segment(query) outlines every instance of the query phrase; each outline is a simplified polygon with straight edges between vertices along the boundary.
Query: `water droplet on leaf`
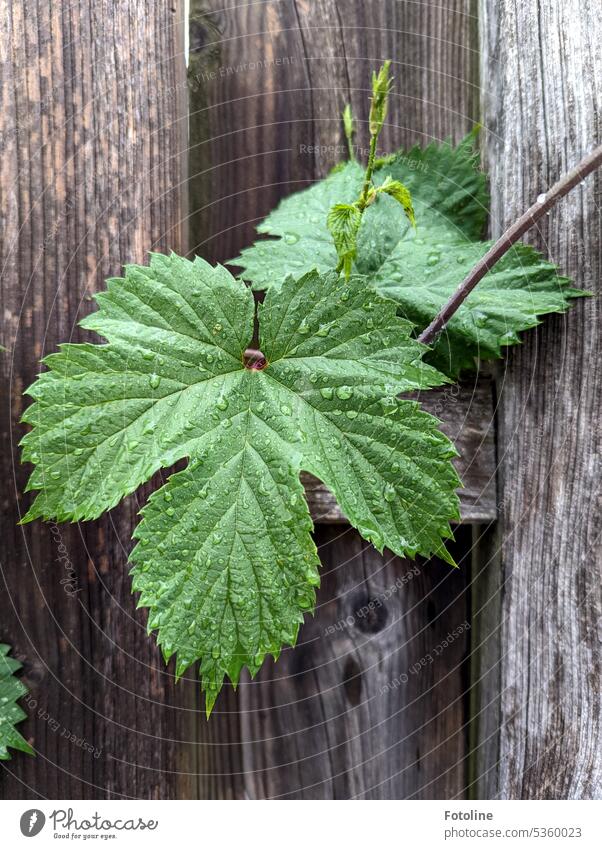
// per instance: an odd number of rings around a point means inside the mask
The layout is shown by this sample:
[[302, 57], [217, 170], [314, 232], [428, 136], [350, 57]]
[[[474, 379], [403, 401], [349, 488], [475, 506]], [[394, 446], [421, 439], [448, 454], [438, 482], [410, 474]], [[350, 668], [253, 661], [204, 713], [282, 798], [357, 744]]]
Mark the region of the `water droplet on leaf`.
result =
[[351, 398], [353, 394], [353, 390], [348, 387], [342, 386], [337, 388], [336, 393], [338, 398], [342, 400], [346, 400]]

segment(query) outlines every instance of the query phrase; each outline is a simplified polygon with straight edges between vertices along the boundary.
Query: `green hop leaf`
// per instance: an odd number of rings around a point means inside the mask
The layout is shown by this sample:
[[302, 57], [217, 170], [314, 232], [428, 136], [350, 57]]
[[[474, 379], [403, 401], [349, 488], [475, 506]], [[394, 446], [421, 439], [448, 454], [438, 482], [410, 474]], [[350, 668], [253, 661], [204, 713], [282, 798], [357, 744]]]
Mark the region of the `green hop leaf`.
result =
[[26, 714], [17, 703], [18, 699], [27, 694], [27, 687], [14, 675], [23, 665], [8, 655], [10, 648], [7, 644], [0, 644], [0, 760], [9, 760], [11, 756], [8, 750], [9, 747], [34, 755], [34, 750], [16, 729], [16, 725], [26, 718]]
[[361, 212], [356, 204], [336, 204], [330, 211], [327, 217], [327, 225], [334, 242], [338, 257], [338, 269], [343, 271], [346, 278], [350, 276], [352, 265], [356, 255], [357, 243], [357, 235], [361, 222]]
[[442, 376], [420, 359], [424, 348], [410, 337], [410, 324], [397, 317], [395, 305], [365, 287], [364, 279], [311, 273], [271, 291], [258, 312], [262, 358], [244, 359], [253, 334], [254, 304], [253, 293], [222, 268], [173, 256], [152, 255], [150, 267], [128, 266], [123, 280], [110, 280], [107, 291], [97, 296], [99, 310], [81, 323], [108, 339], [108, 344], [69, 344], [44, 360], [48, 368], [28, 390], [34, 401], [23, 418], [34, 427], [23, 439], [23, 458], [36, 464], [28, 486], [39, 491], [25, 521], [39, 517], [77, 520], [98, 517], [159, 470], [185, 458], [189, 464], [151, 496], [135, 534], [138, 543], [132, 552], [134, 584], [166, 658], [177, 652], [177, 675], [198, 659], [209, 712], [226, 675], [236, 684], [243, 664], [254, 674], [269, 653], [276, 658], [283, 644], [294, 644], [303, 614], [314, 606], [318, 559], [311, 535], [311, 522], [299, 477], [301, 469], [315, 474], [334, 492], [351, 523], [381, 550], [385, 545], [399, 554], [449, 557], [441, 539], [451, 536], [449, 522], [459, 519], [453, 446], [415, 402], [397, 399], [398, 393], [439, 384]]
[[[413, 323], [419, 331], [428, 325], [476, 262], [487, 250], [491, 243], [480, 241], [489, 205], [485, 178], [480, 169], [472, 135], [455, 148], [446, 143], [401, 152], [381, 160], [373, 180], [378, 191], [398, 181], [411, 193], [418, 228], [415, 232], [396, 200], [385, 195], [366, 209], [357, 237], [355, 271], [365, 276], [372, 286], [398, 304], [399, 313]], [[539, 315], [567, 310], [573, 298], [584, 293], [577, 290], [532, 248], [518, 244], [490, 271], [455, 314], [426, 360], [453, 378], [463, 369], [474, 367], [475, 359], [499, 357], [504, 347], [518, 342], [518, 333], [539, 324]], [[358, 163], [351, 163], [312, 187], [287, 198], [259, 225], [258, 232], [277, 238], [261, 241], [243, 251], [233, 263], [243, 268], [242, 276], [258, 290], [279, 285], [288, 269], [300, 275], [314, 268], [324, 272], [337, 266], [337, 254], [325, 223], [328, 210], [336, 203], [353, 203], [360, 190], [364, 173]]]

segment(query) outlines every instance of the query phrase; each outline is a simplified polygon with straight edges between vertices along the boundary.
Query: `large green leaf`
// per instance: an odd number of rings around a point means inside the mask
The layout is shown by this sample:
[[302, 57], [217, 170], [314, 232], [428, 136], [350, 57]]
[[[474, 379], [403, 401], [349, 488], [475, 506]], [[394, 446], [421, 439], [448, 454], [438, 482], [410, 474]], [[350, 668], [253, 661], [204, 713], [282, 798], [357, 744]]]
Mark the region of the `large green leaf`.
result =
[[8, 750], [9, 747], [30, 754], [34, 754], [33, 749], [16, 729], [16, 725], [26, 718], [26, 714], [17, 703], [18, 699], [27, 694], [28, 690], [24, 684], [14, 675], [23, 665], [8, 655], [10, 648], [7, 644], [0, 644], [0, 760], [9, 760], [11, 756]]
[[[473, 147], [472, 136], [455, 148], [446, 143], [398, 153], [381, 161], [374, 183], [380, 186], [387, 178], [400, 181], [411, 193], [418, 228], [414, 232], [398, 203], [383, 194], [366, 210], [358, 236], [356, 268], [378, 291], [397, 302], [400, 314], [415, 324], [418, 331], [427, 326], [476, 262], [486, 251], [490, 243], [478, 241], [484, 229], [488, 202], [486, 182]], [[464, 368], [475, 366], [475, 358], [493, 358], [501, 355], [502, 347], [518, 342], [518, 333], [537, 324], [539, 315], [567, 310], [572, 298], [580, 293], [533, 249], [518, 245], [483, 280], [450, 321], [428, 360], [454, 378]], [[288, 270], [301, 275], [314, 268], [324, 272], [337, 266], [337, 256], [326, 223], [329, 211], [335, 203], [351, 204], [357, 197], [362, 183], [362, 168], [356, 163], [348, 163], [321, 182], [284, 200], [258, 227], [259, 233], [276, 238], [260, 240], [231, 262], [242, 267], [242, 276], [258, 290], [278, 287]]]
[[151, 497], [135, 534], [138, 542], [132, 553], [135, 589], [141, 592], [140, 604], [150, 608], [148, 630], [157, 629], [165, 657], [177, 652], [177, 675], [199, 657], [209, 710], [226, 674], [235, 683], [244, 664], [254, 673], [268, 654], [277, 655], [283, 643], [294, 643], [304, 612], [313, 608], [318, 560], [299, 476], [301, 469], [314, 473], [333, 490], [349, 520], [381, 550], [385, 545], [398, 553], [448, 556], [442, 539], [450, 536], [449, 522], [459, 518], [453, 448], [432, 417], [420, 411], [416, 403], [397, 399], [398, 392], [440, 384], [441, 375], [421, 361], [423, 347], [409, 337], [410, 324], [397, 316], [395, 305], [366, 288], [362, 277], [346, 283], [335, 273], [287, 279], [280, 290], [272, 290], [259, 310], [260, 347], [268, 362], [264, 368], [246, 368], [244, 353], [253, 336], [254, 301], [251, 291], [225, 271], [201, 261], [154, 255], [149, 268], [127, 267], [125, 279], [111, 281], [107, 291], [97, 297], [100, 309], [82, 323], [108, 339], [108, 344], [67, 345], [44, 361], [49, 367], [29, 390], [35, 400], [24, 417], [34, 428], [23, 440], [24, 458], [37, 464], [28, 487], [40, 490], [25, 520], [40, 516], [74, 520], [97, 517], [158, 470], [187, 457], [188, 465]]

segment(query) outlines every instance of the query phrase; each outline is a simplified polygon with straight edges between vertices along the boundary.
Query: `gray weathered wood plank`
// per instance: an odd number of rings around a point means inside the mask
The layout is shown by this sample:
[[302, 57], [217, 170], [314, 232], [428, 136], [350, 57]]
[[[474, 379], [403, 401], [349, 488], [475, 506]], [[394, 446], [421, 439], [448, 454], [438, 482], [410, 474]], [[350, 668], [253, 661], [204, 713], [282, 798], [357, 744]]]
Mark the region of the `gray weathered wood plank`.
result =
[[[480, 707], [485, 712], [496, 702], [496, 687], [500, 687], [500, 728], [493, 746], [485, 722], [476, 777], [479, 796], [509, 798], [598, 798], [602, 797], [601, 656], [602, 591], [600, 582], [602, 517], [601, 498], [602, 338], [600, 332], [600, 297], [579, 302], [568, 315], [548, 320], [511, 353], [499, 376], [499, 450], [502, 516], [498, 547], [502, 570], [497, 608], [489, 598], [489, 615], [482, 616], [478, 643], [499, 640], [500, 652], [488, 654], [494, 666], [480, 669], [485, 678]], [[547, 187], [601, 141], [602, 89], [602, 19], [598, 0], [481, 0], [482, 75], [486, 152], [492, 187], [492, 231], [495, 236]], [[602, 178], [598, 172], [559, 205], [530, 237], [582, 287], [599, 292], [602, 275]]]

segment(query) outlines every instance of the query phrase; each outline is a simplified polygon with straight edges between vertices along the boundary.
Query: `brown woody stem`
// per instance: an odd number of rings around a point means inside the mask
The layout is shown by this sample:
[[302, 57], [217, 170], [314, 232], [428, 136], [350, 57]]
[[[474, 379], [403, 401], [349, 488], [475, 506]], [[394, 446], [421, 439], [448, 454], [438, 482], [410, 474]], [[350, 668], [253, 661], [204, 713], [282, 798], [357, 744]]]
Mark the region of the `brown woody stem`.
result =
[[421, 343], [429, 345], [434, 341], [450, 319], [483, 277], [504, 255], [516, 241], [520, 238], [564, 196], [574, 188], [593, 171], [602, 165], [602, 144], [581, 160], [579, 164], [553, 185], [551, 189], [543, 195], [513, 224], [509, 227], [473, 268], [435, 318], [418, 338]]

